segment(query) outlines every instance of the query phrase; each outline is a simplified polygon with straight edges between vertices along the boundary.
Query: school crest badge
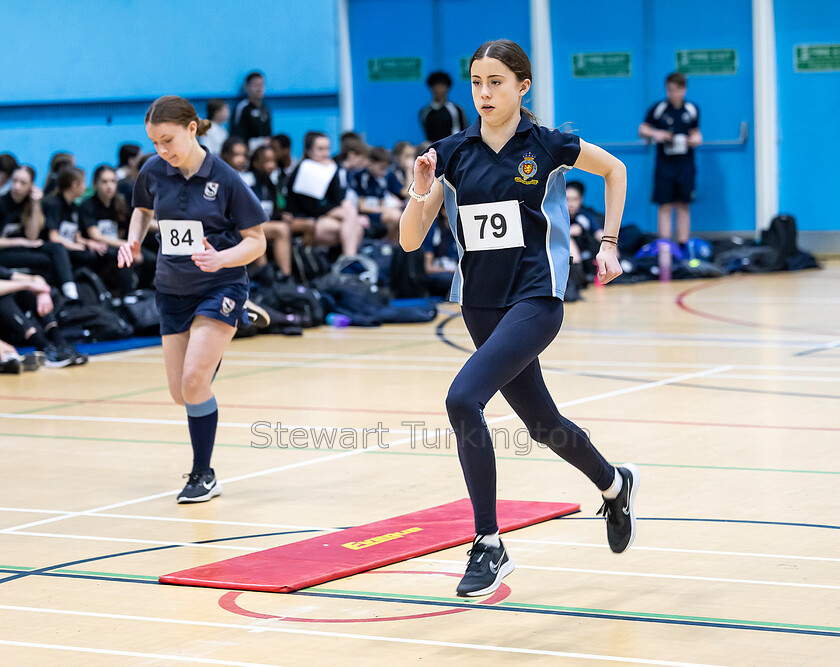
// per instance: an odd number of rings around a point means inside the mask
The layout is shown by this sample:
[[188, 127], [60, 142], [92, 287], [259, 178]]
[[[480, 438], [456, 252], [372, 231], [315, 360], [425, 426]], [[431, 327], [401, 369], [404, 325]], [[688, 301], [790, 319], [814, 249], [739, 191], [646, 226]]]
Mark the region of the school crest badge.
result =
[[536, 157], [533, 153], [529, 152], [523, 155], [523, 159], [519, 164], [518, 169], [520, 176], [515, 178], [515, 181], [527, 185], [533, 185], [538, 184], [538, 180], [534, 178], [537, 172], [538, 168], [537, 164], [535, 160]]
[[214, 201], [218, 193], [219, 187], [219, 183], [215, 182], [207, 182], [204, 192], [204, 198], [209, 201]]
[[232, 312], [235, 307], [235, 301], [227, 297], [223, 297], [221, 311], [222, 314], [226, 316]]

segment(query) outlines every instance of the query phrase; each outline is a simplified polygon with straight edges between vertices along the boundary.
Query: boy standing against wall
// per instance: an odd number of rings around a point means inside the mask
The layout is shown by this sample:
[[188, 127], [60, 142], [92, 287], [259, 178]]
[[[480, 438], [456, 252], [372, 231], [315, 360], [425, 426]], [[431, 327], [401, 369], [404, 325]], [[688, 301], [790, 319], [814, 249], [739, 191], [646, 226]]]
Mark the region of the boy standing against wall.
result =
[[694, 148], [702, 144], [702, 136], [699, 127], [699, 110], [696, 105], [685, 100], [687, 83], [685, 75], [675, 72], [666, 77], [666, 98], [651, 107], [639, 129], [639, 136], [656, 142], [657, 150], [652, 201], [658, 205], [658, 233], [661, 238], [670, 239], [672, 211], [676, 208], [677, 226], [677, 242], [681, 245], [687, 244], [690, 234], [690, 203], [694, 200], [695, 180]]

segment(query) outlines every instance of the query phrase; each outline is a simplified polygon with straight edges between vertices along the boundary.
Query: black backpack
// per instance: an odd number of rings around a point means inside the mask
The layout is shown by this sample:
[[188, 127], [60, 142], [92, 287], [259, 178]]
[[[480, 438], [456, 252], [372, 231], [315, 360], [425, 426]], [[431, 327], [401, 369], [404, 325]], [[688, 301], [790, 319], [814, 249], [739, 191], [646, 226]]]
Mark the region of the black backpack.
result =
[[72, 304], [65, 306], [57, 312], [57, 319], [65, 338], [71, 343], [83, 343], [114, 340], [131, 337], [134, 332], [133, 327], [116, 313], [106, 306], [96, 305], [89, 306]]
[[425, 256], [422, 248], [411, 252], [406, 252], [399, 246], [395, 246], [392, 260], [390, 282], [391, 290], [395, 298], [417, 298], [429, 296], [428, 283], [428, 277], [425, 270]]
[[160, 315], [157, 309], [154, 290], [142, 289], [125, 295], [121, 301], [122, 309], [121, 315], [133, 326], [136, 335], [142, 336], [159, 334], [160, 328]]
[[761, 232], [761, 245], [773, 250], [773, 258], [768, 269], [772, 271], [787, 270], [787, 259], [798, 253], [797, 242], [797, 228], [795, 218], [790, 215], [776, 215], [772, 220], [768, 229]]

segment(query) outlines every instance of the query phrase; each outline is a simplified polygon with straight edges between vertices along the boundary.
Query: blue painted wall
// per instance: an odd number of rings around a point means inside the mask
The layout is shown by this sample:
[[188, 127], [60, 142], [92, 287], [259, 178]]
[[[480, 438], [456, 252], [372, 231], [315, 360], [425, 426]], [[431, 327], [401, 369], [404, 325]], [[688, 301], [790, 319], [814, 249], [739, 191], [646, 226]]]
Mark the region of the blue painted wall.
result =
[[[550, 3], [556, 87], [556, 114], [558, 123], [570, 122], [584, 139], [603, 145], [626, 163], [629, 177], [625, 222], [634, 222], [651, 231], [655, 229], [656, 209], [650, 202], [655, 149], [635, 146], [622, 147], [609, 144], [636, 141], [638, 127], [650, 105], [665, 97], [664, 78], [676, 68], [675, 52], [680, 49], [735, 48], [738, 56], [737, 75], [720, 76], [689, 76], [687, 99], [698, 104], [701, 111], [701, 130], [706, 140], [736, 139], [742, 120], [753, 126], [751, 3], [707, 0], [699, 11], [697, 4], [689, 0], [603, 0], [597, 3], [577, 3], [572, 7], [561, 0]], [[749, 143], [734, 148], [702, 147], [696, 154], [698, 172], [696, 202], [692, 209], [692, 228], [697, 231], [720, 230], [745, 230], [754, 228], [754, 198], [742, 194], [754, 191], [753, 146]], [[624, 78], [578, 79], [572, 77], [571, 58], [574, 52], [631, 52], [631, 76]], [[587, 186], [588, 204], [603, 207], [603, 180], [573, 171], [569, 178], [580, 178]], [[580, 26], [598, 26], [584, 31]]]
[[835, 191], [838, 181], [836, 163], [840, 148], [840, 72], [794, 72], [794, 49], [796, 44], [840, 44], [840, 3], [835, 0], [809, 0], [807, 11], [803, 11], [803, 4], [794, 0], [775, 0], [777, 68], [779, 95], [779, 144], [780, 210], [795, 214], [800, 230], [840, 230], [840, 216], [837, 211]]
[[[432, 99], [424, 81], [430, 72], [440, 69], [447, 71], [454, 81], [449, 98], [464, 108], [471, 123], [476, 118], [469, 83], [459, 77], [459, 58], [469, 58], [484, 41], [504, 37], [516, 41], [530, 51], [530, 20], [526, 2], [503, 0], [418, 0], [411, 2], [395, 2], [391, 0], [350, 0], [350, 23], [353, 72], [355, 125], [372, 144], [390, 146], [401, 139], [418, 143], [424, 139], [417, 113]], [[422, 72], [419, 82], [369, 82], [367, 70], [368, 59], [384, 57], [421, 57]], [[512, 11], [517, 6], [526, 11]]]
[[78, 0], [59, 11], [50, 0], [32, 0], [3, 10], [3, 75], [0, 79], [0, 151], [9, 151], [37, 168], [42, 182], [51, 153], [64, 148], [76, 154], [78, 164], [90, 172], [97, 163], [115, 161], [118, 143], [135, 141], [152, 151], [141, 122], [149, 101], [162, 94], [175, 93], [189, 98], [204, 115], [206, 100], [213, 97], [236, 98], [246, 72], [256, 68], [266, 72], [267, 100], [273, 112], [275, 132], [287, 132], [299, 148], [304, 131], [321, 128], [336, 137], [339, 130], [336, 13], [335, 0], [310, 0], [305, 3], [252, 0], [245, 7], [239, 3], [190, 0], [122, 0], [118, 2]]
[[[89, 173], [100, 162], [114, 161], [119, 143], [134, 140], [150, 151], [141, 116], [154, 96], [173, 92], [190, 97], [202, 114], [208, 97], [235, 98], [245, 72], [258, 67], [267, 73], [267, 101], [274, 113], [274, 131], [290, 133], [298, 153], [304, 131], [321, 128], [335, 140], [339, 132], [336, 0], [252, 0], [246, 5], [215, 0], [181, 0], [175, 5], [164, 0], [75, 0], [71, 14], [47, 0], [34, 0], [5, 7], [0, 105], [0, 147], [35, 165], [43, 182], [49, 157], [56, 150], [70, 150]], [[653, 148], [609, 146], [635, 140], [637, 127], [648, 105], [663, 96], [663, 77], [674, 68], [674, 50], [685, 48], [736, 48], [739, 67], [735, 76], [694, 76], [689, 79], [689, 97], [700, 105], [705, 139], [735, 139], [742, 119], [753, 129], [752, 87], [751, 2], [708, 0], [700, 6], [692, 0], [603, 0], [591, 3], [551, 0], [557, 123], [569, 122], [587, 140], [604, 144], [628, 164], [630, 179], [625, 220], [653, 230], [656, 210], [649, 202], [653, 164]], [[432, 69], [448, 69], [455, 83], [450, 97], [475, 118], [469, 84], [459, 78], [459, 61], [487, 39], [509, 37], [530, 50], [529, 10], [526, 0], [349, 0], [356, 125], [371, 143], [389, 146], [401, 139], [421, 141], [417, 112], [430, 99], [423, 80]], [[840, 104], [840, 73], [794, 73], [793, 46], [804, 43], [840, 43], [840, 1], [809, 0], [807, 13], [796, 0], [775, 0], [779, 83], [780, 209], [796, 214], [803, 230], [840, 228], [831, 204], [834, 179], [833, 156], [840, 152], [840, 127], [835, 118]], [[695, 230], [750, 230], [754, 223], [754, 148], [750, 140], [746, 146], [698, 150], [698, 188], [693, 220]], [[632, 52], [632, 77], [581, 81], [571, 77], [571, 53], [615, 50]], [[367, 80], [368, 57], [415, 56], [422, 58], [421, 82], [375, 83]], [[590, 187], [588, 201], [598, 207], [604, 194], [599, 179], [577, 173]]]

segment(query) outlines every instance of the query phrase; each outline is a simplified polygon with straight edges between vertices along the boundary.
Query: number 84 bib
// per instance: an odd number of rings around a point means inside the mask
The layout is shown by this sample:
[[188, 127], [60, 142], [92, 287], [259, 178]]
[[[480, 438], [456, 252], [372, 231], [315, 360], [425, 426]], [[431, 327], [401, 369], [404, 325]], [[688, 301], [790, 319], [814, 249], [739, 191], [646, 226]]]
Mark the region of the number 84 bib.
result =
[[515, 200], [459, 206], [460, 220], [464, 236], [466, 251], [482, 251], [521, 247], [525, 246], [519, 203]]
[[190, 255], [204, 250], [203, 239], [203, 225], [201, 221], [193, 220], [159, 220], [159, 225], [161, 237], [161, 254], [166, 255]]

